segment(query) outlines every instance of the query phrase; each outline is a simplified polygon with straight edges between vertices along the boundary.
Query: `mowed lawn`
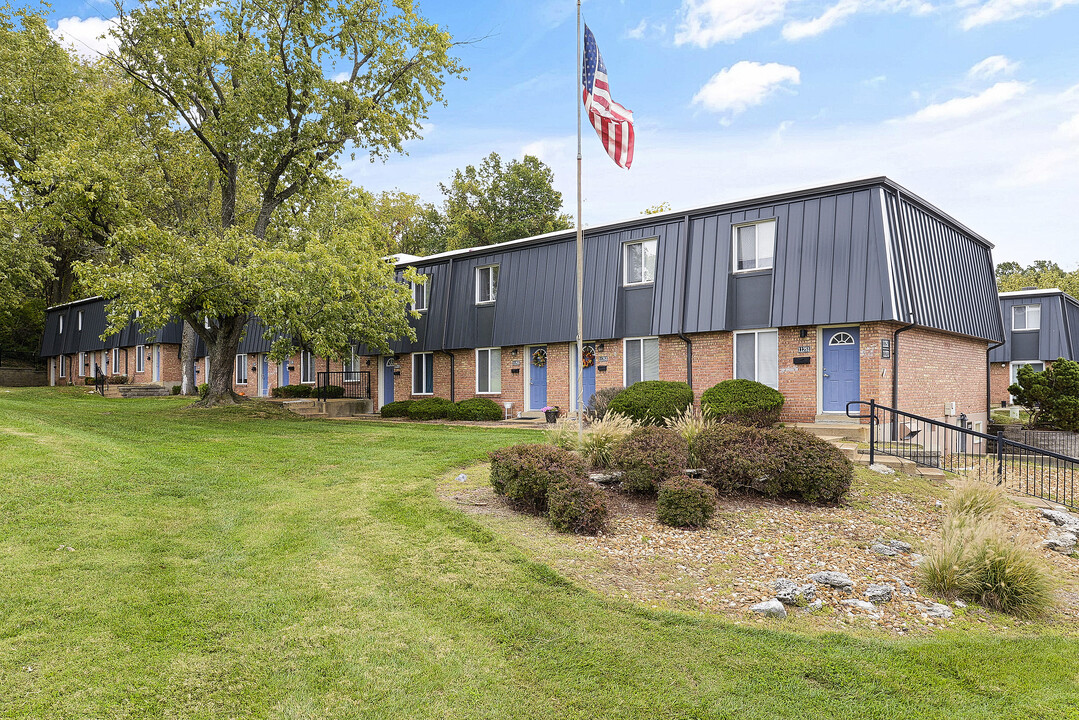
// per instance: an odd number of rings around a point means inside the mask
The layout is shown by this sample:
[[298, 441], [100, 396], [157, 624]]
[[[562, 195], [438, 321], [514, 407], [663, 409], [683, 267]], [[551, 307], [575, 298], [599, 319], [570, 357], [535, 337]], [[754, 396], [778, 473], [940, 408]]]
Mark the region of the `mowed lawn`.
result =
[[742, 628], [703, 615], [657, 612], [604, 598], [568, 582], [433, 496], [436, 477], [482, 457], [491, 448], [539, 437], [532, 432], [443, 426], [247, 418], [244, 412], [189, 411], [184, 400], [105, 400], [77, 391], [0, 390], [0, 717], [55, 718], [779, 718], [1010, 718], [1073, 717], [1079, 704], [1079, 643], [1074, 638], [943, 633], [920, 639], [881, 639], [832, 634], [812, 637], [784, 632], [780, 623]]

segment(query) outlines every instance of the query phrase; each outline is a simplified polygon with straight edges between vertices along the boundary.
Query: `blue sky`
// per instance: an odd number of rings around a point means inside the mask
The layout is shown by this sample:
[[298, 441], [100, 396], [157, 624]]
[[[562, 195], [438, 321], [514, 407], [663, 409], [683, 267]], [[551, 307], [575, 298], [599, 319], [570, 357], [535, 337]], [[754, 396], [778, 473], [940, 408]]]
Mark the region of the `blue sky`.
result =
[[[996, 261], [1051, 259], [1072, 270], [1079, 262], [1079, 91], [1079, 0], [672, 0], [668, 2], [589, 0], [582, 9], [607, 64], [614, 99], [635, 112], [637, 140], [633, 169], [621, 171], [607, 157], [586, 120], [584, 128], [584, 219], [586, 226], [636, 216], [645, 208], [665, 201], [678, 209], [869, 176], [888, 175], [995, 243]], [[574, 3], [565, 1], [441, 2], [427, 0], [420, 10], [460, 39], [476, 41], [459, 49], [469, 79], [451, 81], [446, 89], [447, 107], [433, 107], [421, 141], [410, 142], [407, 155], [376, 163], [344, 160], [344, 174], [372, 191], [399, 188], [439, 202], [438, 183], [466, 164], [476, 164], [493, 149], [506, 158], [534, 153], [553, 168], [567, 211], [575, 205], [576, 102], [578, 98]], [[111, 3], [55, 1], [52, 23], [85, 50], [112, 13]]]

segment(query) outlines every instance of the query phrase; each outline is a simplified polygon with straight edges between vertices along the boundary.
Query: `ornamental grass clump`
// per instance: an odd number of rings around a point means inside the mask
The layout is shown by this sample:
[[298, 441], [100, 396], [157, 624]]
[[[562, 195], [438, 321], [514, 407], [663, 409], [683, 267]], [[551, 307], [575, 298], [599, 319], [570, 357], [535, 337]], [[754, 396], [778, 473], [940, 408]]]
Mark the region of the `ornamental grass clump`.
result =
[[692, 406], [686, 408], [683, 412], [669, 420], [667, 426], [683, 437], [687, 442], [689, 450], [689, 465], [695, 468], [700, 467], [700, 459], [696, 451], [696, 442], [699, 435], [703, 432], [715, 426], [716, 423], [699, 408]]
[[550, 484], [547, 491], [548, 518], [551, 525], [556, 531], [586, 535], [594, 535], [602, 531], [606, 526], [608, 515], [608, 509], [603, 491], [582, 478], [572, 478]]
[[517, 445], [491, 452], [490, 480], [495, 493], [505, 498], [515, 509], [535, 513], [542, 513], [548, 506], [548, 489], [553, 483], [584, 478], [586, 470], [583, 460], [576, 454], [550, 445], [537, 443]]
[[574, 451], [578, 449], [578, 436], [576, 422], [565, 419], [550, 425], [544, 430], [545, 443], [566, 450]]
[[655, 492], [662, 481], [682, 473], [688, 461], [688, 444], [678, 433], [668, 428], [653, 426], [644, 426], [635, 429], [615, 447], [612, 456], [612, 466], [622, 472], [621, 480], [623, 488], [632, 492], [643, 493]]
[[662, 523], [674, 527], [697, 528], [705, 526], [714, 514], [717, 495], [715, 490], [699, 479], [682, 476], [677, 476], [664, 481], [659, 488], [657, 502], [657, 520]]
[[[631, 419], [615, 412], [607, 412], [602, 419], [594, 421], [586, 430], [580, 449], [581, 453], [593, 468], [604, 469], [610, 467], [614, 451], [618, 444], [628, 437], [637, 426]], [[576, 434], [574, 430], [573, 439], [576, 443]]]

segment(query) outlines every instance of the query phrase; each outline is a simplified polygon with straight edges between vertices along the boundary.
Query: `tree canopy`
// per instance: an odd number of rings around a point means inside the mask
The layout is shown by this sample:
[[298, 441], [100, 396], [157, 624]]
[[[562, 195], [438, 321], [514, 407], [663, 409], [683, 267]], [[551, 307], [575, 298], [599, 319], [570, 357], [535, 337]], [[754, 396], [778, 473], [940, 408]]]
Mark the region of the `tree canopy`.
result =
[[1051, 288], [1059, 288], [1075, 297], [1079, 297], [1079, 268], [1071, 271], [1065, 271], [1055, 262], [1042, 260], [1025, 267], [1015, 262], [1006, 262], [998, 264], [996, 268], [996, 276], [998, 287], [1001, 292], [1016, 291], [1026, 287], [1032, 287], [1040, 289]]

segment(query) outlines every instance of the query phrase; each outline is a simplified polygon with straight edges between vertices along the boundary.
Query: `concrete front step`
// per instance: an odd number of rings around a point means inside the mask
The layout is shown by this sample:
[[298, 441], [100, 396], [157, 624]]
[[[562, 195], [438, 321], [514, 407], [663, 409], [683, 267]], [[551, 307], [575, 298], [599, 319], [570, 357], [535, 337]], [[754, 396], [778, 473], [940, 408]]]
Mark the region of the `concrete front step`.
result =
[[848, 422], [837, 422], [797, 423], [793, 426], [833, 442], [834, 440], [864, 442], [868, 440], [868, 425], [862, 425], [858, 423]]
[[[877, 453], [874, 457], [876, 463], [909, 475], [916, 475], [937, 480], [943, 480], [946, 476], [944, 472], [938, 468], [921, 466], [912, 461], [905, 458]], [[869, 460], [868, 449], [860, 448], [854, 443], [841, 440], [829, 440], [841, 450], [846, 457], [856, 464], [869, 466]]]

